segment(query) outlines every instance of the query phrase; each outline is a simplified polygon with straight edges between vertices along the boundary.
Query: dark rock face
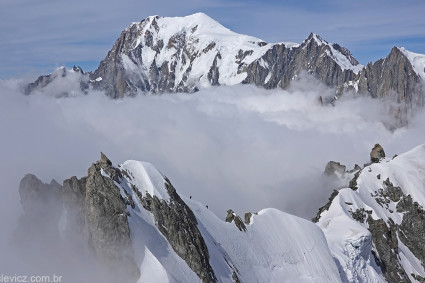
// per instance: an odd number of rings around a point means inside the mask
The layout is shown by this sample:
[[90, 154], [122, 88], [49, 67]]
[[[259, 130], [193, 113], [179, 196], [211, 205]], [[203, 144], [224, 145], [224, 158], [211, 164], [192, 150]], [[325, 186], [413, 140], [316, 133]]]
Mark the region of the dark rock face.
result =
[[407, 125], [408, 121], [408, 114], [411, 110], [415, 110], [424, 106], [424, 92], [423, 83], [420, 77], [415, 72], [411, 63], [405, 55], [401, 52], [399, 48], [394, 47], [386, 58], [378, 60], [374, 63], [369, 63], [362, 71], [357, 78], [358, 86], [358, 93], [365, 95], [370, 95], [371, 97], [396, 103], [390, 107], [390, 111], [396, 119], [396, 125], [388, 125], [391, 129]]
[[403, 102], [407, 105], [411, 107], [414, 105], [421, 106], [423, 105], [423, 94], [420, 83], [420, 77], [417, 76], [410, 62], [405, 55], [401, 52], [399, 48], [394, 47], [385, 59], [381, 59], [374, 63], [369, 63], [360, 74], [358, 79], [359, 83], [359, 93], [368, 94], [375, 98], [388, 98], [393, 101], [399, 103]]
[[[382, 182], [382, 188], [376, 191], [371, 195], [379, 205], [391, 214], [395, 212], [391, 208], [391, 204], [396, 204], [396, 209], [398, 213], [403, 213], [401, 224], [396, 224], [391, 217], [386, 222], [382, 219], [374, 219], [372, 216], [372, 210], [361, 208], [354, 211], [349, 210], [352, 218], [356, 221], [367, 225], [372, 237], [372, 254], [383, 275], [388, 282], [411, 282], [406, 272], [401, 264], [401, 259], [399, 255], [399, 240], [403, 243], [425, 267], [425, 249], [422, 243], [425, 232], [425, 211], [418, 203], [413, 201], [411, 195], [405, 195], [400, 187], [395, 187], [388, 177], [387, 179]], [[333, 199], [339, 193], [335, 190], [326, 206], [320, 208], [318, 215], [312, 221], [317, 222], [322, 211], [329, 208]], [[419, 282], [424, 279], [417, 274], [409, 274]], [[345, 202], [348, 206], [353, 204]], [[355, 182], [354, 178], [350, 183]]]
[[317, 214], [312, 220], [315, 224], [316, 223], [319, 221], [321, 213], [326, 210], [330, 210], [329, 209], [334, 199], [339, 193], [337, 190], [334, 190], [329, 198], [328, 202], [323, 206], [319, 208], [319, 210]]
[[[355, 78], [355, 73], [350, 70], [342, 70], [333, 57], [332, 50], [329, 45], [320, 43], [316, 41], [315, 36], [321, 41], [324, 41], [320, 37], [311, 33], [307, 39], [298, 48], [288, 48], [283, 44], [276, 44], [260, 58], [252, 63], [244, 69], [248, 74], [243, 83], [248, 84], [253, 83], [264, 88], [269, 89], [280, 87], [284, 89], [288, 88], [292, 80], [296, 77], [304, 70], [330, 87], [336, 87]], [[359, 64], [351, 55], [347, 49], [337, 45], [340, 52], [343, 49], [344, 55], [351, 59], [353, 65]], [[265, 79], [270, 72], [271, 78], [265, 83]], [[272, 66], [268, 69], [262, 66]]]
[[169, 204], [165, 200], [161, 200], [156, 196], [151, 196], [148, 192], [144, 197], [137, 187], [133, 186], [132, 188], [136, 193], [140, 201], [145, 209], [151, 212], [155, 220], [155, 223], [158, 229], [167, 239], [176, 253], [185, 260], [188, 265], [199, 277], [204, 282], [217, 282], [217, 279], [209, 262], [209, 253], [204, 240], [197, 226], [197, 221], [192, 211], [180, 197], [168, 179], [166, 179], [166, 188], [170, 197]]
[[383, 219], [374, 220], [369, 216], [367, 220], [376, 252], [373, 254], [378, 265], [381, 269], [388, 282], [410, 282], [410, 281], [399, 261], [398, 250], [397, 228], [391, 220], [389, 220], [389, 228]]
[[425, 248], [422, 243], [425, 236], [425, 212], [422, 207], [412, 200], [411, 195], [402, 197], [400, 201], [397, 205], [397, 212], [401, 212], [404, 213], [402, 222], [400, 226], [398, 226], [399, 231], [398, 235], [401, 242], [408, 247], [411, 252], [420, 260], [423, 266], [425, 266]]
[[[57, 228], [57, 224], [60, 218], [60, 212], [62, 208], [60, 194], [61, 186], [53, 179], [50, 184], [46, 184], [39, 180], [35, 175], [27, 174], [21, 181], [19, 187], [19, 193], [23, 210], [23, 215], [20, 216], [18, 226], [15, 232], [15, 242], [19, 245], [25, 244], [25, 248], [31, 249], [40, 246], [46, 246], [51, 240], [59, 237], [59, 232]], [[28, 241], [28, 235], [33, 235], [43, 235], [43, 237], [32, 237]]]
[[343, 176], [346, 171], [346, 166], [341, 164], [341, 163], [333, 161], [329, 161], [326, 166], [325, 169], [324, 174], [328, 175], [329, 176], [336, 176], [338, 175]]
[[370, 153], [370, 159], [372, 163], [377, 163], [383, 158], [385, 158], [385, 153], [381, 145], [377, 144], [375, 144], [375, 145], [372, 149]]
[[[124, 178], [132, 178], [127, 171], [113, 167], [112, 162], [101, 152], [101, 158], [88, 169], [88, 175], [80, 179], [73, 177], [65, 180], [62, 187], [53, 180], [50, 184], [45, 184], [32, 175], [27, 175], [22, 179], [19, 190], [24, 210], [16, 235], [23, 235], [30, 223], [37, 222], [36, 229], [29, 230], [38, 234], [47, 228], [52, 238], [78, 242], [85, 249], [90, 250], [95, 259], [108, 268], [120, 282], [135, 281], [140, 277], [140, 272], [135, 263], [128, 219], [131, 215], [131, 209], [135, 209], [135, 203], [130, 192], [124, 188], [134, 191], [145, 209], [150, 212], [155, 220], [155, 224], [158, 229], [165, 237], [175, 251], [199, 277], [204, 282], [218, 282], [209, 261], [209, 254], [207, 246], [197, 226], [198, 222], [192, 211], [180, 197], [168, 179], [164, 185], [169, 195], [169, 201], [161, 200], [147, 193], [143, 195], [135, 185], [128, 186]], [[38, 225], [40, 218], [44, 220], [45, 226]], [[124, 191], [121, 196], [120, 187]], [[62, 231], [57, 230], [60, 225]]]
[[250, 224], [250, 220], [252, 216], [252, 213], [251, 212], [247, 212], [246, 214], [245, 212], [244, 218], [244, 222], [247, 226], [248, 225]]
[[[395, 224], [391, 218], [386, 222], [382, 219], [375, 220], [369, 215], [367, 218], [367, 222], [369, 226], [369, 231], [371, 232], [375, 250], [373, 254], [386, 279], [390, 282], [411, 282], [401, 265], [400, 262], [398, 243], [400, 237], [403, 233], [399, 225]], [[399, 202], [398, 207], [400, 203], [405, 203], [407, 198], [407, 203], [411, 202], [411, 196], [406, 197], [399, 186], [395, 188], [388, 177], [383, 183], [383, 188], [376, 191], [373, 196], [379, 205], [392, 213], [389, 207], [390, 202]], [[403, 216], [403, 222], [405, 222], [405, 216]], [[408, 233], [411, 231], [405, 231]]]
[[19, 187], [19, 193], [25, 216], [33, 216], [39, 213], [42, 206], [55, 206], [59, 207], [58, 200], [60, 196], [60, 192], [61, 186], [53, 179], [50, 184], [46, 184], [39, 180], [36, 176], [31, 174], [27, 174], [21, 181]]
[[[88, 176], [79, 180], [75, 177], [65, 180], [62, 187], [54, 181], [49, 184], [44, 184], [33, 175], [27, 175], [22, 179], [19, 190], [24, 211], [16, 232], [18, 236], [24, 231], [32, 231], [37, 238], [44, 238], [43, 234], [48, 236], [49, 241], [60, 244], [61, 240], [66, 242], [73, 241], [84, 249], [88, 248], [94, 257], [124, 282], [136, 280], [140, 275], [134, 260], [126, 211], [126, 204], [112, 178], [118, 179], [120, 172], [111, 166], [110, 161], [102, 154], [101, 160], [92, 165], [88, 171]], [[35, 228], [31, 228], [31, 223], [36, 223]], [[108, 173], [110, 178], [103, 175]], [[46, 246], [51, 245], [47, 241]]]
[[[71, 70], [69, 70], [63, 67], [57, 69], [50, 74], [38, 77], [36, 81], [30, 83], [24, 87], [24, 94], [28, 95], [34, 92], [39, 91], [43, 92], [44, 88], [48, 87], [52, 82], [57, 82], [59, 85], [65, 81], [66, 81], [65, 86], [61, 89], [59, 86], [54, 95], [56, 97], [65, 97], [74, 95], [77, 93], [82, 94], [86, 94], [89, 87], [88, 77], [78, 65], [78, 67], [74, 66]], [[74, 85], [69, 88], [70, 83]], [[71, 80], [69, 82], [66, 80]]]
[[358, 189], [357, 184], [357, 180], [361, 172], [361, 170], [359, 170], [359, 171], [355, 173], [353, 179], [351, 179], [348, 185], [348, 187], [352, 189], [352, 190], [356, 190]]
[[[228, 211], [227, 209], [227, 215], [225, 221], [229, 223], [234, 222], [237, 228], [241, 231], [246, 231], [246, 227], [244, 223], [240, 217], [235, 214], [233, 210], [229, 209]], [[248, 219], [248, 225], [249, 223], [249, 217]], [[247, 220], [246, 218], [245, 216], [245, 220]]]
[[[90, 244], [99, 258], [104, 259], [108, 262], [119, 262], [122, 267], [128, 269], [124, 271], [132, 273], [136, 276], [138, 275], [138, 269], [134, 262], [130, 236], [130, 230], [128, 225], [125, 201], [121, 195], [118, 187], [114, 184], [114, 180], [120, 175], [118, 170], [112, 167], [109, 160], [105, 161], [102, 155], [101, 160], [90, 167], [88, 171], [88, 176], [85, 180], [85, 198], [84, 202], [85, 220], [85, 224]], [[106, 177], [100, 172], [102, 170], [111, 177]]]

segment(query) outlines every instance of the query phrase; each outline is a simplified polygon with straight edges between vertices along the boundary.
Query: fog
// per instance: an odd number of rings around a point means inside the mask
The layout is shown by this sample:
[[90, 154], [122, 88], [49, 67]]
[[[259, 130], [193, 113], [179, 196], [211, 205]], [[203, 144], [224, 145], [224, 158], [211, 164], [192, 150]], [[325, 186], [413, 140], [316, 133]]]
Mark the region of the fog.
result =
[[[423, 110], [410, 119], [409, 127], [390, 132], [382, 122], [395, 123], [390, 115], [386, 115], [387, 104], [373, 99], [348, 94], [336, 102], [336, 107], [319, 105], [318, 96], [332, 96], [335, 91], [310, 78], [301, 78], [288, 90], [264, 90], [254, 86], [212, 87], [193, 94], [141, 95], [120, 100], [111, 100], [101, 93], [58, 99], [53, 96], [59, 89], [50, 89], [48, 93], [26, 96], [19, 92], [21, 80], [0, 81], [0, 127], [1, 133], [0, 162], [0, 224], [2, 228], [0, 247], [6, 244], [21, 212], [18, 191], [19, 180], [27, 173], [33, 173], [46, 183], [53, 178], [59, 182], [72, 176], [83, 177], [92, 163], [99, 159], [102, 150], [115, 165], [131, 159], [151, 162], [170, 179], [178, 193], [188, 196], [205, 204], [221, 218], [225, 218], [226, 210], [231, 208], [238, 213], [255, 212], [268, 206], [309, 219], [314, 216], [319, 207], [323, 205], [336, 185], [321, 177], [328, 160], [343, 162], [349, 168], [369, 162], [369, 152], [375, 143], [380, 143], [389, 157], [404, 152], [425, 141], [424, 116]], [[14, 263], [3, 255], [0, 265]]]

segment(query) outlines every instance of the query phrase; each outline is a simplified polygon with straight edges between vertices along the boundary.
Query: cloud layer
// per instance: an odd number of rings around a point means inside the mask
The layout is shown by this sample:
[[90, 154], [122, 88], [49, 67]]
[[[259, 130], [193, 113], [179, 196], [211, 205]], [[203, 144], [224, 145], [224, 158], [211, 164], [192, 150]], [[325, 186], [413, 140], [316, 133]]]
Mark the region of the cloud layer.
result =
[[273, 207], [308, 218], [313, 215], [326, 198], [332, 187], [321, 188], [320, 176], [328, 160], [340, 161], [352, 168], [355, 163], [367, 163], [370, 149], [378, 141], [390, 155], [403, 152], [424, 141], [425, 133], [418, 114], [407, 129], [400, 129], [392, 133], [385, 128], [381, 121], [391, 122], [391, 116], [385, 117], [385, 107], [376, 100], [348, 95], [337, 103], [337, 107], [322, 107], [316, 102], [319, 96], [333, 95], [333, 91], [313, 80], [302, 78], [287, 91], [277, 90], [268, 91], [251, 86], [223, 87], [206, 89], [194, 95], [180, 94], [170, 94], [158, 96], [145, 95], [119, 100], [111, 100], [100, 93], [92, 93], [87, 96], [55, 99], [52, 94], [24, 96], [16, 91], [17, 82], [5, 81], [1, 83], [0, 127], [3, 137], [0, 155], [2, 162], [0, 170], [2, 189], [18, 208], [17, 188], [19, 181], [26, 173], [34, 173], [46, 182], [53, 178], [60, 181], [73, 175], [84, 176], [91, 163], [98, 159], [100, 150], [105, 152], [115, 164], [131, 159], [149, 161], [170, 178], [180, 193], [190, 195], [209, 206], [221, 217], [229, 207], [239, 212], [256, 211], [265, 207]]
[[[208, 205], [223, 220], [229, 207], [239, 214], [254, 212], [267, 207], [273, 207], [310, 219], [326, 201], [336, 184], [321, 175], [328, 160], [340, 161], [350, 167], [368, 162], [370, 149], [377, 142], [382, 144], [388, 156], [404, 152], [425, 141], [424, 112], [419, 112], [411, 121], [408, 127], [391, 132], [382, 124], [394, 122], [391, 116], [385, 116], [387, 105], [373, 99], [348, 95], [338, 101], [336, 107], [318, 105], [318, 96], [332, 96], [336, 92], [309, 78], [301, 76], [287, 91], [259, 89], [253, 86], [213, 87], [191, 94], [141, 95], [120, 100], [111, 100], [101, 93], [59, 99], [53, 98], [64, 89], [51, 87], [47, 93], [25, 96], [18, 91], [21, 82], [17, 80], [0, 81], [0, 130], [3, 136], [0, 151], [0, 224], [4, 232], [0, 234], [0, 265], [3, 272], [38, 272], [29, 266], [21, 266], [21, 262], [10, 249], [9, 243], [21, 212], [18, 193], [19, 180], [27, 173], [33, 173], [47, 183], [53, 178], [60, 182], [74, 175], [81, 177], [87, 174], [88, 167], [99, 158], [101, 150], [116, 164], [132, 159], [151, 162], [170, 179], [178, 192]], [[77, 257], [70, 256], [68, 265], [57, 264], [57, 254], [47, 252], [46, 262], [41, 261], [47, 271], [53, 270], [74, 279], [74, 269], [89, 282], [98, 273], [93, 259], [85, 259], [81, 265]]]

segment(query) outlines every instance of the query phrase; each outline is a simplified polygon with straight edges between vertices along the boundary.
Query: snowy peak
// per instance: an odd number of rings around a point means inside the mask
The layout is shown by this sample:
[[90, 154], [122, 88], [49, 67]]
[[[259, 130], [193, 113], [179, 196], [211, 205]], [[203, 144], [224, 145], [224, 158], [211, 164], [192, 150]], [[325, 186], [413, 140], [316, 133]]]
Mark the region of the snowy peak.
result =
[[[135, 94], [139, 91], [159, 92], [193, 92], [201, 88], [217, 85], [231, 85], [243, 83], [254, 83], [265, 88], [288, 87], [290, 83], [300, 72], [305, 71], [316, 75], [319, 71], [321, 79], [325, 80], [332, 86], [337, 86], [345, 77], [352, 78], [361, 67], [346, 49], [337, 45], [333, 46], [313, 33], [302, 45], [286, 42], [271, 44], [254, 37], [238, 34], [226, 28], [203, 13], [199, 13], [184, 17], [167, 17], [151, 16], [138, 23], [134, 23], [123, 32], [108, 55], [95, 72], [92, 79], [102, 77], [103, 81], [93, 86], [104, 89], [113, 95], [123, 96], [130, 93]], [[310, 52], [308, 62], [302, 58], [306, 55], [301, 49], [311, 40], [318, 49]], [[320, 55], [327, 56], [327, 60], [320, 60]], [[349, 71], [354, 73], [346, 75], [342, 73]], [[282, 69], [289, 73], [282, 74]]]
[[[422, 105], [423, 89], [419, 84], [425, 77], [424, 56], [401, 49], [394, 49], [386, 59], [364, 67], [353, 57], [349, 50], [335, 43], [330, 43], [317, 34], [312, 33], [300, 44], [288, 42], [268, 43], [258, 38], [233, 32], [202, 12], [184, 17], [169, 17], [151, 16], [137, 23], [133, 23], [123, 31], [99, 66], [95, 71], [83, 75], [63, 86], [59, 95], [56, 87], [51, 90], [55, 96], [63, 96], [63, 92], [74, 95], [79, 88], [80, 93], [86, 93], [90, 89], [98, 90], [113, 98], [136, 95], [140, 93], [191, 93], [203, 88], [222, 85], [251, 84], [268, 89], [281, 88], [286, 90], [301, 73], [307, 73], [331, 88], [335, 88], [338, 96], [342, 95], [346, 90], [351, 90], [377, 98], [387, 98], [398, 103], [406, 103], [408, 109], [414, 108], [415, 104]], [[46, 80], [44, 75], [26, 88], [26, 93], [41, 92], [57, 79], [53, 77]]]
[[320, 47], [324, 47], [326, 51], [326, 55], [331, 57], [341, 68], [343, 70], [350, 70], [357, 74], [363, 69], [363, 65], [359, 64], [359, 63], [352, 55], [349, 50], [335, 43], [333, 44], [328, 42], [318, 35], [311, 32], [308, 38], [300, 45], [305, 46], [309, 44], [315, 44]]
[[312, 41], [316, 42], [319, 46], [324, 44], [328, 45], [329, 43], [321, 38], [320, 36], [312, 32], [311, 32], [309, 36], [308, 36], [306, 40], [303, 41], [303, 44], [307, 44], [308, 42]]
[[212, 35], [216, 37], [225, 36], [234, 36], [236, 34], [208, 16], [203, 13], [196, 13], [191, 15], [183, 17], [169, 17], [151, 16], [140, 22], [140, 28], [144, 29], [148, 29], [152, 32], [155, 30], [161, 38], [166, 38], [178, 33], [184, 33], [191, 34], [195, 36], [204, 36], [208, 37]]
[[403, 47], [401, 47], [397, 49], [404, 54], [408, 59], [412, 65], [417, 75], [421, 77], [422, 81], [425, 81], [425, 56], [424, 54], [420, 54], [408, 51]]
[[128, 174], [125, 174], [127, 182], [136, 188], [143, 194], [149, 193], [151, 197], [155, 196], [159, 199], [169, 201], [170, 197], [165, 185], [167, 183], [163, 175], [150, 163], [131, 160], [124, 162], [122, 165], [118, 166]]

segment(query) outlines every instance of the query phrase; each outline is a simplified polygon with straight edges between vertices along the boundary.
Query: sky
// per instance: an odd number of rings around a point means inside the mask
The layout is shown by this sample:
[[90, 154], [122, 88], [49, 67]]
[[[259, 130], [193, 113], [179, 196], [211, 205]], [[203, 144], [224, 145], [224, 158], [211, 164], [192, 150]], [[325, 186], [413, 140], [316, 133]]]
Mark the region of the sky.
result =
[[76, 0], [72, 1], [58, 0], [1, 0], [0, 5], [0, 79], [23, 77], [33, 78], [41, 74], [49, 73], [59, 66], [68, 66], [79, 65], [87, 72], [95, 69], [124, 29], [132, 22], [138, 22], [150, 15], [171, 16], [184, 16], [198, 12], [203, 12], [235, 32], [251, 35], [270, 42], [290, 41], [300, 43], [313, 31], [329, 42], [336, 43], [348, 48], [362, 65], [386, 56], [393, 46], [403, 46], [410, 51], [425, 54], [425, 18], [422, 13], [425, 9], [425, 2], [421, 0], [374, 0], [344, 1], [330, 0], [282, 1], [270, 0], [264, 1], [242, 0], [184, 0], [180, 1], [162, 0], [150, 1], [128, 0], [117, 1], [101, 0]]

